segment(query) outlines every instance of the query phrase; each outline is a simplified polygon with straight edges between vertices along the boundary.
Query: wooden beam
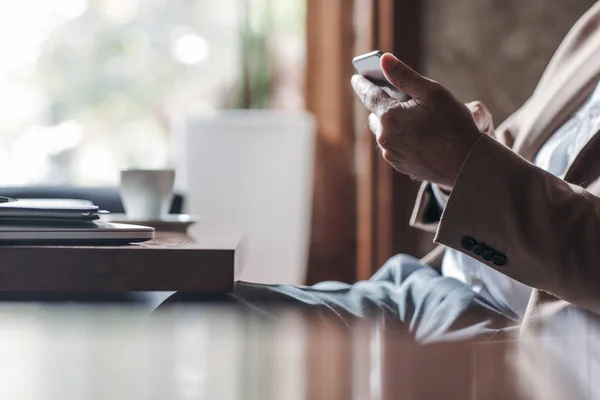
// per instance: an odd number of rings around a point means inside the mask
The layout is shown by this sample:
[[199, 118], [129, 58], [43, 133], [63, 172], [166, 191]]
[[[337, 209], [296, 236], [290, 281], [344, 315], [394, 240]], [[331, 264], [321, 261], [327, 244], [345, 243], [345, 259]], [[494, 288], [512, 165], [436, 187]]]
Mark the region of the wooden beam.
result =
[[[358, 104], [356, 123], [357, 141], [357, 189], [358, 209], [357, 232], [358, 239], [357, 260], [357, 280], [368, 279], [378, 267], [382, 265], [392, 253], [393, 236], [391, 234], [395, 221], [391, 218], [393, 214], [393, 170], [380, 156], [374, 139], [367, 127], [368, 112], [364, 111], [362, 104]], [[356, 54], [363, 53], [377, 49], [386, 52], [394, 52], [395, 38], [395, 23], [394, 19], [396, 7], [394, 0], [357, 0], [357, 17], [355, 21], [355, 27], [357, 34]]]
[[[394, 224], [399, 223], [393, 219], [393, 168], [381, 157], [377, 157], [377, 162], [374, 173], [376, 174], [377, 184], [376, 218], [375, 221], [377, 225], [376, 232], [377, 245], [375, 251], [371, 274], [388, 260], [393, 253], [392, 247], [393, 239], [392, 233]], [[377, 19], [374, 28], [378, 30], [377, 41], [376, 45], [381, 51], [395, 53], [397, 40], [395, 15], [399, 6], [395, 0], [379, 0], [377, 10]]]
[[[357, 254], [357, 280], [365, 280], [371, 276], [373, 269], [376, 244], [375, 223], [376, 186], [377, 180], [373, 174], [374, 169], [378, 161], [378, 156], [373, 138], [368, 128], [368, 113], [361, 102], [356, 99], [355, 104], [356, 154], [357, 192], [357, 237], [358, 241]], [[376, 26], [377, 2], [372, 0], [356, 0], [355, 27], [357, 40], [355, 54], [361, 54], [374, 50], [378, 34], [372, 27]]]
[[311, 238], [307, 282], [312, 283], [332, 279], [349, 282], [356, 278], [356, 178], [354, 170], [355, 144], [353, 113], [354, 96], [350, 84], [352, 69], [351, 61], [354, 54], [353, 4], [352, 0], [307, 0], [307, 83], [306, 94], [307, 108], [316, 116], [317, 132]]

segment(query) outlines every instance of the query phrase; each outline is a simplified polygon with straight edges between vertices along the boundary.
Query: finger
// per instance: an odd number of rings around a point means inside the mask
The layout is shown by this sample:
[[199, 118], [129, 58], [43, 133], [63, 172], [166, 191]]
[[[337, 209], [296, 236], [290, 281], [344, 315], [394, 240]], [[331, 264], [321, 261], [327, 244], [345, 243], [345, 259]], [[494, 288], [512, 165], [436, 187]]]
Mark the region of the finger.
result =
[[386, 142], [382, 138], [382, 127], [380, 119], [374, 114], [369, 114], [369, 128], [373, 134], [376, 140], [377, 146], [383, 158], [387, 161], [391, 163], [392, 161], [392, 154], [386, 146]]
[[380, 116], [391, 107], [391, 103], [395, 101], [380, 87], [376, 85], [363, 76], [361, 75], [354, 75], [351, 82], [355, 92], [368, 110], [378, 116]]
[[413, 98], [422, 98], [426, 96], [431, 81], [416, 72], [398, 59], [390, 53], [385, 53], [381, 59], [381, 66], [384, 73], [389, 82], [397, 89]]
[[484, 114], [482, 110], [482, 103], [478, 101], [474, 101], [472, 102], [466, 103], [467, 109], [468, 107], [470, 111], [477, 126], [481, 132], [485, 132], [489, 126], [489, 120], [486, 120], [486, 116]]
[[495, 129], [493, 121], [493, 117], [491, 113], [484, 103], [480, 102], [479, 103], [480, 109], [480, 113], [482, 117], [486, 122], [486, 127], [484, 130], [485, 133], [493, 137], [495, 137]]
[[466, 104], [470, 111], [476, 124], [480, 131], [494, 137], [494, 131], [493, 118], [490, 112], [487, 108], [482, 102], [478, 101], [474, 101]]

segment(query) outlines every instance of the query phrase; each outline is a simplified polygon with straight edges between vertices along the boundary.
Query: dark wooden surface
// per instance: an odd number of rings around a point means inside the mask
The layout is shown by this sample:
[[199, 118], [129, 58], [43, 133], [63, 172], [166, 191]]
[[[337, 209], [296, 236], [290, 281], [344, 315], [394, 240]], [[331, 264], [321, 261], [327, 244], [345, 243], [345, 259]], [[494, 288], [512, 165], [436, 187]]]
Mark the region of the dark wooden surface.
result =
[[156, 239], [149, 242], [125, 246], [0, 246], [0, 290], [23, 291], [115, 292], [136, 291], [181, 291], [215, 293], [232, 291], [238, 264], [238, 247], [241, 239], [237, 236], [201, 237], [193, 239], [183, 234], [157, 233]]

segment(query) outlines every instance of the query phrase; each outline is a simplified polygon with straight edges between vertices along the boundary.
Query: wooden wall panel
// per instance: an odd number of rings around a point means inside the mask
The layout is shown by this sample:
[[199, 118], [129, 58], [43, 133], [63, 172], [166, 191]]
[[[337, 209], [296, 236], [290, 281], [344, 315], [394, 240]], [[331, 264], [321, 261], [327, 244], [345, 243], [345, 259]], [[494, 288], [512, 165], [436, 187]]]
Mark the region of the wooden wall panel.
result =
[[317, 118], [317, 133], [312, 228], [307, 282], [314, 283], [325, 280], [354, 281], [356, 276], [356, 178], [354, 169], [355, 143], [353, 112], [354, 96], [350, 84], [352, 73], [351, 61], [354, 54], [353, 0], [307, 0], [307, 84], [306, 95], [307, 107]]
[[[357, 98], [355, 104], [356, 157], [357, 195], [357, 267], [356, 280], [368, 279], [372, 271], [372, 267], [377, 246], [375, 230], [376, 226], [373, 220], [375, 216], [374, 212], [377, 199], [376, 192], [376, 180], [373, 174], [374, 168], [378, 161], [378, 156], [375, 144], [368, 126], [368, 112]], [[376, 4], [373, 0], [356, 0], [355, 27], [356, 34], [355, 53], [362, 54], [373, 50], [377, 41], [377, 32], [372, 28], [375, 24], [377, 11]]]

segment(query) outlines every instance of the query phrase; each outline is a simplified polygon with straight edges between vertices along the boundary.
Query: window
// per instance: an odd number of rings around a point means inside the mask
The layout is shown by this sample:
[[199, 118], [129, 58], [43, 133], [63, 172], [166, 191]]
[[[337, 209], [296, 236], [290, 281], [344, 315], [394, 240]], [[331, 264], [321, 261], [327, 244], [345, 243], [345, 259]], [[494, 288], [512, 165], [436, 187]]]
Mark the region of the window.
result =
[[169, 141], [174, 119], [192, 108], [303, 108], [304, 0], [20, 0], [0, 4], [0, 185], [68, 184], [90, 186], [117, 184], [121, 167], [161, 168], [169, 165]]

